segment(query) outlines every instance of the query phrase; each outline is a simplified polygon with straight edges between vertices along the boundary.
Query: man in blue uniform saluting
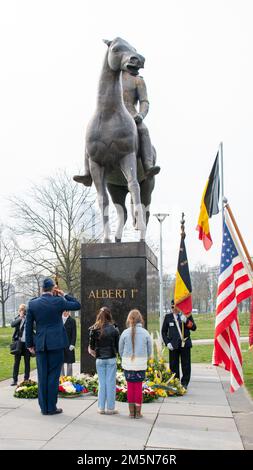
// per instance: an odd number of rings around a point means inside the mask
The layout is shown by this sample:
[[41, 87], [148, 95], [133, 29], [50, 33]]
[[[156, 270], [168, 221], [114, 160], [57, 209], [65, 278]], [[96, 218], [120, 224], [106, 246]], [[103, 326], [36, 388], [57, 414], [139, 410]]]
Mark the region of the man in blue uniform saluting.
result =
[[[40, 297], [30, 300], [28, 306], [26, 324], [26, 346], [32, 354], [36, 353], [36, 357], [38, 376], [38, 399], [42, 414], [47, 415], [51, 415], [60, 413], [64, 410], [56, 407], [58, 392], [59, 380], [61, 369], [64, 359], [64, 349], [69, 346], [66, 332], [62, 320], [62, 315], [63, 311], [75, 311], [80, 309], [81, 305], [76, 299], [68, 295], [64, 295], [63, 291], [59, 290], [51, 278], [47, 278], [43, 280], [42, 294]], [[34, 322], [36, 327], [36, 335], [33, 334]]]

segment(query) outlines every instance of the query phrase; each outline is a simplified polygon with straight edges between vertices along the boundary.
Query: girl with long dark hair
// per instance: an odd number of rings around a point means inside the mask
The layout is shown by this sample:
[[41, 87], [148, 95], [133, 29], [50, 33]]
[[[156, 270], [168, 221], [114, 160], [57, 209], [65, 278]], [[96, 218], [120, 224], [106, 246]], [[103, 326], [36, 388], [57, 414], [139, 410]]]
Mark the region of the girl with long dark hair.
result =
[[[116, 356], [118, 351], [119, 333], [118, 329], [114, 324], [110, 309], [107, 307], [102, 307], [98, 312], [95, 323], [90, 327], [89, 346], [89, 353], [96, 357], [96, 367], [98, 375], [99, 384], [98, 397], [98, 412], [101, 414], [115, 414], [119, 412], [115, 409], [116, 387], [116, 372], [117, 368], [116, 363]], [[104, 410], [107, 406], [107, 412]]]

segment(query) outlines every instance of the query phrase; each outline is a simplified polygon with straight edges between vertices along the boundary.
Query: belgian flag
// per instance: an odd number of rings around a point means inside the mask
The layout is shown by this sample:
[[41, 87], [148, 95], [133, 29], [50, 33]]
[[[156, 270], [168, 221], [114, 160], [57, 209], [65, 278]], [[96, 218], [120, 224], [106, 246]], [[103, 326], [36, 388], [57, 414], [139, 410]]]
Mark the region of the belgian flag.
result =
[[195, 229], [199, 231], [199, 239], [203, 241], [203, 244], [206, 250], [209, 250], [213, 244], [210, 232], [209, 223], [209, 218], [219, 213], [219, 209], [218, 205], [219, 201], [220, 183], [219, 176], [219, 152], [217, 155], [202, 196], [200, 211], [197, 228]]
[[175, 285], [174, 298], [175, 306], [186, 315], [191, 313], [192, 309], [192, 298], [191, 294], [192, 290], [190, 275], [187, 257], [185, 244], [184, 240], [185, 236], [184, 231], [181, 235], [181, 239], [180, 246], [178, 262], [176, 277]]

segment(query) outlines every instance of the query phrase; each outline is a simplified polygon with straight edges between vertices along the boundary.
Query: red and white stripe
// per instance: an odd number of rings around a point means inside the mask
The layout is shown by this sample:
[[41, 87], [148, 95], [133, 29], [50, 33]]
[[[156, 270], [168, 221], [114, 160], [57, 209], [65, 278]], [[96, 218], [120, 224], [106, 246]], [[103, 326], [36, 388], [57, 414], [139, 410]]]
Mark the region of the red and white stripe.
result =
[[243, 383], [242, 358], [240, 346], [240, 331], [238, 319], [238, 303], [252, 295], [252, 283], [242, 261], [239, 255], [232, 259], [232, 263], [219, 275], [216, 315], [215, 332], [213, 358], [212, 364], [223, 367], [230, 372], [231, 380], [230, 392], [235, 392]]

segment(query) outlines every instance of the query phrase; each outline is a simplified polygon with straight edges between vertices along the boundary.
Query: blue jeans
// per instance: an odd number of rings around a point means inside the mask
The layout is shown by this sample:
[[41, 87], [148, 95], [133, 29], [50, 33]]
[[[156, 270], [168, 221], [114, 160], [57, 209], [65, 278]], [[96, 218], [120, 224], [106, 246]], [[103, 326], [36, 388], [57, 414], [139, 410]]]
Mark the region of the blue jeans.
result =
[[116, 356], [115, 358], [105, 359], [96, 359], [96, 367], [98, 375], [99, 382], [98, 399], [98, 409], [104, 410], [107, 403], [107, 410], [114, 410], [115, 406], [116, 388], [116, 372], [117, 368], [116, 363]]

